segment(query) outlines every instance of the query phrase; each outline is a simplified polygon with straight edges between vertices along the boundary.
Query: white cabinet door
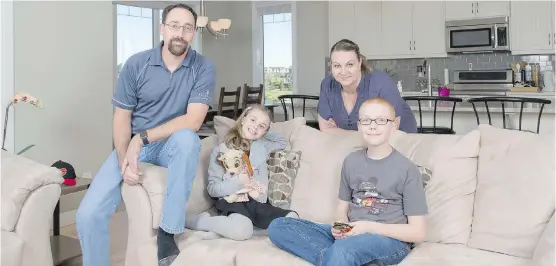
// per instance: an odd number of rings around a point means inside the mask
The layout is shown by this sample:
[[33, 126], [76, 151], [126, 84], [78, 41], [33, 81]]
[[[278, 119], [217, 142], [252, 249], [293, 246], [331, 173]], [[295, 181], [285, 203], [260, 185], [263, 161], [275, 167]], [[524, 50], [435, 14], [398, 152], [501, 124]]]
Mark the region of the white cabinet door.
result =
[[444, 2], [438, 1], [429, 1], [425, 2], [417, 2], [413, 3], [413, 54], [417, 57], [431, 57], [446, 56], [445, 37], [445, 20], [443, 14]]
[[412, 22], [413, 24], [412, 15], [412, 2], [400, 2], [382, 1], [382, 12], [382, 56], [393, 56], [397, 58], [411, 57], [412, 51], [412, 41], [413, 37]]
[[527, 54], [554, 53], [554, 34], [553, 19], [554, 17], [553, 2], [549, 1], [512, 1], [511, 4], [510, 30], [511, 46], [512, 54]]
[[[474, 3], [476, 4], [475, 13], [475, 17], [480, 18], [496, 17], [503, 16], [510, 16], [510, 1], [478, 1]], [[525, 1], [519, 0], [521, 1], [511, 1], [514, 2], [523, 2], [527, 3], [530, 1]]]
[[[445, 1], [445, 20], [457, 20], [475, 18], [475, 2], [465, 1]], [[420, 4], [421, 2], [417, 2]]]
[[355, 40], [355, 35], [354, 2], [350, 1], [329, 1], [329, 46], [330, 48], [337, 42], [342, 39], [346, 39]]
[[369, 59], [374, 59], [378, 55], [382, 54], [381, 37], [381, 7], [382, 3], [379, 1], [357, 1], [355, 4], [355, 31], [356, 35], [354, 41], [359, 45], [361, 53]]

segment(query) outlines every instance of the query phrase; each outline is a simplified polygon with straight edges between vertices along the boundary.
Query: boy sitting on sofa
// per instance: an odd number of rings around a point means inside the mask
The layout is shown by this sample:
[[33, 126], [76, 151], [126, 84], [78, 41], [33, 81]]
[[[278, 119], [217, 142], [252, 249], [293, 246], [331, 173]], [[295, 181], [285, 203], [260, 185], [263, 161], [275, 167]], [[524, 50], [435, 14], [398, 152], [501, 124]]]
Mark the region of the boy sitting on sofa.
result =
[[350, 154], [344, 160], [342, 168], [337, 211], [337, 221], [334, 225], [320, 224], [305, 220], [286, 217], [278, 218], [271, 223], [268, 229], [269, 238], [277, 247], [298, 256], [315, 265], [359, 266], [374, 263], [388, 265], [400, 263], [409, 253], [412, 243], [422, 242], [426, 235], [426, 224], [425, 217], [428, 211], [422, 180], [417, 167], [407, 158], [389, 144], [390, 135], [396, 130], [397, 120], [394, 107], [384, 98], [371, 98], [363, 103], [359, 110], [358, 130], [361, 134], [368, 147]]

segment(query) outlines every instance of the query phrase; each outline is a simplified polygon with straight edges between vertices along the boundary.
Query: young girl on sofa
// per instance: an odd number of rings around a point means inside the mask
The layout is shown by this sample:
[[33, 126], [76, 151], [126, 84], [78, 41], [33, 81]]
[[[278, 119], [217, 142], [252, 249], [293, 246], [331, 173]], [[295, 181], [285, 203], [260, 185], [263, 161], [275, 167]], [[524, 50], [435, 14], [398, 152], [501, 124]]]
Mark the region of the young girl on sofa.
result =
[[[207, 211], [187, 220], [187, 227], [194, 230], [207, 231], [235, 240], [247, 240], [253, 235], [253, 226], [263, 229], [267, 229], [269, 225], [276, 217], [298, 217], [295, 212], [272, 206], [267, 201], [268, 176], [267, 159], [270, 153], [286, 147], [286, 142], [281, 136], [269, 130], [271, 122], [269, 110], [261, 105], [251, 105], [237, 118], [237, 123], [226, 136], [226, 140], [214, 149], [210, 157], [207, 193], [212, 197], [219, 199], [214, 206], [220, 215], [211, 217]], [[227, 175], [223, 166], [218, 158], [230, 150], [239, 150], [248, 156], [252, 170], [254, 181], [258, 183], [262, 189], [257, 197], [248, 197], [247, 201], [231, 202], [229, 196], [235, 194], [248, 186], [250, 180], [243, 175], [233, 174]], [[203, 238], [213, 238], [218, 236], [207, 234]]]

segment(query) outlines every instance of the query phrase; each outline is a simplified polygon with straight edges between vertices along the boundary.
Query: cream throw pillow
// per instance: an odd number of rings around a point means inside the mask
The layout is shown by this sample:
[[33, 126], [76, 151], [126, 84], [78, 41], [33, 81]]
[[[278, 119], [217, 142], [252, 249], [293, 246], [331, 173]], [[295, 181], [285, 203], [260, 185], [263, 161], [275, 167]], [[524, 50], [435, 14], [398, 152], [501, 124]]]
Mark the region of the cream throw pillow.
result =
[[555, 147], [554, 136], [546, 136], [511, 130], [507, 130], [486, 125], [480, 125], [481, 143], [478, 168], [478, 179], [474, 207], [474, 217], [472, 231], [469, 242], [470, 247], [477, 248], [529, 259], [533, 257], [534, 251], [543, 231], [555, 210]]
[[392, 146], [406, 156], [414, 163], [419, 166], [422, 173], [430, 174], [430, 179], [426, 184], [425, 194], [429, 211], [427, 218], [427, 242], [467, 244], [470, 233], [473, 216], [473, 210], [474, 194], [476, 186], [477, 164], [477, 158], [479, 151], [479, 145], [480, 133], [476, 130], [464, 135], [408, 134], [399, 130], [392, 136], [391, 141]]

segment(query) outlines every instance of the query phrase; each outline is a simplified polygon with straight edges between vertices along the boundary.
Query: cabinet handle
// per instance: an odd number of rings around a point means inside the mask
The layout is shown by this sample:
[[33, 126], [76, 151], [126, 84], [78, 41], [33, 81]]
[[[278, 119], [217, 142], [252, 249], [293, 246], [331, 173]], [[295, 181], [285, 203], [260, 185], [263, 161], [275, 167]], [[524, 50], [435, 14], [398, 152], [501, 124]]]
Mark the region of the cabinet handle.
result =
[[413, 50], [416, 50], [415, 43], [415, 41], [413, 41]]
[[410, 45], [409, 46], [410, 50], [412, 50], [411, 43], [411, 39], [409, 43]]
[[476, 2], [476, 12], [478, 15], [479, 11], [479, 7], [478, 9], [479, 3], [480, 2]]
[[554, 37], [553, 44], [556, 44], [556, 33], [554, 33], [553, 36]]
[[472, 13], [476, 13], [473, 11], [475, 10], [474, 5], [475, 5], [472, 1]]
[[550, 32], [548, 36], [549, 44], [550, 46], [551, 43], [551, 38], [550, 34], [551, 36]]

